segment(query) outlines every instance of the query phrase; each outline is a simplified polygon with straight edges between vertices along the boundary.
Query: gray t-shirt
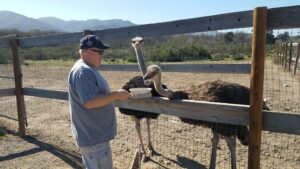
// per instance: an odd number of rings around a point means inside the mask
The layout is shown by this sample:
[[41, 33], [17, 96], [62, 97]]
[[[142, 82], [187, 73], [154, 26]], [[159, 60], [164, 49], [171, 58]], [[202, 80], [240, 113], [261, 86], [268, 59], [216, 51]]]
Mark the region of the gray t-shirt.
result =
[[78, 146], [87, 146], [108, 141], [114, 138], [116, 134], [116, 122], [115, 107], [114, 102], [105, 106], [91, 109], [87, 109], [83, 107], [84, 103], [102, 94], [106, 94], [110, 92], [109, 86], [106, 80], [100, 74], [97, 69], [87, 64], [80, 58], [74, 65], [69, 74], [68, 81], [69, 105], [70, 109], [71, 123], [72, 133], [76, 141]]

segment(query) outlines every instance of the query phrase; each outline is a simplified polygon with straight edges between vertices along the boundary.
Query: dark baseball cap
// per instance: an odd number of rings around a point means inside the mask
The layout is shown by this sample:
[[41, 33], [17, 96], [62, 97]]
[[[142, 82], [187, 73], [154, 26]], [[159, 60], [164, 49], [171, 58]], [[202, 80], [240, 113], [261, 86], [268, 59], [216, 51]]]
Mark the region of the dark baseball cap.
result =
[[84, 37], [80, 39], [80, 49], [97, 48], [102, 50], [110, 48], [109, 47], [109, 45], [103, 44], [98, 36], [94, 35], [88, 35], [84, 36]]

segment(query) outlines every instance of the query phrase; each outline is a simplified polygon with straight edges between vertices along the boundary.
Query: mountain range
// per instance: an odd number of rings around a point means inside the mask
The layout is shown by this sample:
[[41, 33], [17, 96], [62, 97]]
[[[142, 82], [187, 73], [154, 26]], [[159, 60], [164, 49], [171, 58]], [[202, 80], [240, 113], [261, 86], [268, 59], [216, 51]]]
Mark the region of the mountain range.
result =
[[14, 12], [8, 11], [0, 11], [0, 29], [17, 29], [21, 31], [39, 30], [43, 31], [47, 31], [70, 32], [81, 32], [86, 29], [93, 30], [100, 30], [104, 29], [124, 27], [137, 25], [131, 22], [119, 19], [103, 20], [94, 19], [84, 20], [71, 20], [67, 21], [59, 18], [53, 17], [45, 17], [34, 19]]

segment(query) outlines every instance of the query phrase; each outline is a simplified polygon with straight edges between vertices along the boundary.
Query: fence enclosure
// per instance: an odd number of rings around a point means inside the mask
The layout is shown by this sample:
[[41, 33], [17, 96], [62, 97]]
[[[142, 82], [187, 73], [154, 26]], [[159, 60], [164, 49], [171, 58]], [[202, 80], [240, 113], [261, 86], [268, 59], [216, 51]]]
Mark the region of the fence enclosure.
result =
[[[147, 37], [152, 37], [221, 30], [253, 27], [252, 44], [252, 60], [251, 64], [162, 64], [161, 66], [164, 72], [189, 72], [222, 73], [251, 73], [251, 89], [250, 106], [218, 103], [190, 100], [172, 101], [162, 98], [154, 98], [137, 100], [131, 99], [123, 101], [115, 101], [118, 107], [152, 112], [179, 117], [183, 117], [214, 122], [242, 125], [249, 125], [250, 129], [250, 141], [248, 159], [248, 169], [255, 169], [260, 168], [261, 140], [261, 135], [262, 131], [266, 131], [296, 135], [300, 135], [300, 115], [273, 111], [262, 111], [263, 97], [265, 46], [266, 30], [296, 28], [300, 28], [300, 6], [287, 7], [269, 9], [262, 7], [253, 10], [197, 18], [129, 27], [94, 31], [95, 34], [99, 36], [104, 40], [130, 39], [136, 36]], [[26, 126], [27, 122], [24, 96], [28, 96], [62, 100], [68, 100], [67, 92], [61, 91], [24, 87], [22, 85], [22, 73], [19, 61], [19, 49], [34, 47], [53, 46], [77, 43], [82, 36], [82, 33], [70, 33], [66, 34], [21, 38], [16, 37], [0, 38], [0, 47], [11, 48], [14, 66], [15, 88], [0, 89], [0, 97], [16, 96], [18, 113], [19, 131], [21, 135], [26, 135]], [[292, 61], [291, 51], [288, 58], [288, 45], [291, 50], [294, 43], [281, 45], [278, 49], [278, 56], [279, 62], [290, 70]], [[105, 71], [138, 71], [138, 65], [102, 65], [100, 70]], [[294, 75], [295, 74], [299, 57], [299, 43], [297, 43], [298, 47], [298, 51], [295, 61]]]
[[298, 42], [286, 42], [284, 43], [277, 43], [276, 48], [277, 48], [276, 58], [276, 62], [278, 62], [282, 66], [289, 71], [289, 72], [293, 70], [293, 75], [296, 75], [298, 69], [300, 52], [300, 43]]

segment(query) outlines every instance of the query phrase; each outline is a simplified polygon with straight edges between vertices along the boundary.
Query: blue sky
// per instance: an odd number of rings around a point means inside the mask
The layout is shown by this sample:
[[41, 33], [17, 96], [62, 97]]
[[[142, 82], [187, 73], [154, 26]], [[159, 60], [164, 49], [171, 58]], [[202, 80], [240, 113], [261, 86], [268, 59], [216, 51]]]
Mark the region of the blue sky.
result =
[[205, 16], [206, 16], [239, 11], [250, 10], [260, 6], [265, 6], [269, 8], [288, 6], [300, 5], [300, 0], [204, 0], [136, 0], [62, 0], [6, 0], [1, 2], [0, 10], [6, 10], [11, 11], [30, 17], [35, 18], [51, 16], [67, 20], [78, 20], [97, 19], [101, 20], [114, 19], [121, 19], [130, 21], [137, 24], [144, 24], [161, 22]]

